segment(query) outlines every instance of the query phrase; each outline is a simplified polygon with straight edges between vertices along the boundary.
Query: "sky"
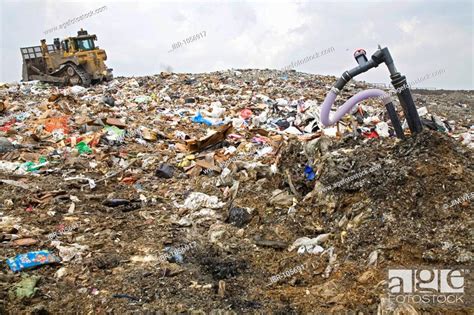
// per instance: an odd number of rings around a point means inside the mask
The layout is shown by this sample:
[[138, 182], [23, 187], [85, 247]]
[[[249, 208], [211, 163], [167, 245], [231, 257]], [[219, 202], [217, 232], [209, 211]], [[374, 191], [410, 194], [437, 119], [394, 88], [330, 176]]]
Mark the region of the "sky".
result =
[[[97, 36], [99, 47], [105, 49], [108, 55], [107, 66], [114, 69], [114, 76], [133, 76], [152, 75], [169, 69], [174, 72], [197, 73], [231, 69], [281, 69], [306, 57], [325, 51], [330, 52], [294, 67], [295, 71], [338, 76], [357, 65], [352, 55], [356, 49], [364, 48], [369, 58], [379, 45], [389, 48], [399, 71], [410, 81], [420, 81], [416, 87], [447, 89], [473, 89], [473, 1], [435, 1], [270, 1], [122, 1], [0, 0], [0, 82], [20, 81], [22, 62], [19, 47], [37, 46], [43, 38], [50, 44], [57, 37], [75, 36], [80, 27]], [[390, 83], [388, 71], [384, 65], [360, 75], [356, 79], [374, 83]], [[58, 25], [105, 6], [100, 12], [60, 30]], [[194, 40], [186, 44], [186, 39], [198, 34]], [[181, 41], [181, 47], [172, 50], [173, 45]], [[59, 29], [44, 34], [55, 26]]]

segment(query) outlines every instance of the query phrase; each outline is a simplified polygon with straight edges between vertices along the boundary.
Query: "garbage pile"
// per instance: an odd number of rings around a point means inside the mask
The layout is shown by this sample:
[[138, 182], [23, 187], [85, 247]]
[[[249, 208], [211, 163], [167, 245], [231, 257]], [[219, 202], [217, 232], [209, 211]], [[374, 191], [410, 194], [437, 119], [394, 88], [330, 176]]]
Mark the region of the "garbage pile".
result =
[[[445, 95], [413, 92], [426, 131], [402, 141], [396, 138], [381, 101], [365, 100], [333, 127], [324, 127], [319, 120], [320, 106], [335, 77], [267, 70], [231, 70], [204, 74], [162, 73], [154, 76], [118, 79], [88, 88], [77, 86], [61, 88], [33, 81], [17, 84], [0, 83], [0, 236], [1, 242], [0, 311], [59, 312], [64, 309], [86, 313], [145, 311], [194, 312], [278, 312], [291, 313], [360, 311], [371, 313], [401, 310], [412, 306], [392, 304], [386, 297], [387, 267], [427, 265], [441, 267], [473, 264], [473, 252], [467, 222], [472, 222], [473, 174], [473, 92], [459, 93], [448, 104], [442, 100], [453, 97], [448, 90]], [[358, 81], [348, 84], [336, 104], [341, 105], [345, 99], [371, 85]], [[439, 106], [450, 106], [445, 112]]]

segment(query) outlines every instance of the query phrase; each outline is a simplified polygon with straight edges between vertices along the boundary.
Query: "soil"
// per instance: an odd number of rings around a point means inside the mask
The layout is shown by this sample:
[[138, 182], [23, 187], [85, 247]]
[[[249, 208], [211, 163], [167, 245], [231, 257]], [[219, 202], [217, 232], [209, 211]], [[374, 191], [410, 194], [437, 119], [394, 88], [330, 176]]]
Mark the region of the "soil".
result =
[[[212, 172], [192, 177], [177, 169], [170, 179], [155, 175], [158, 164], [147, 165], [144, 161], [150, 157], [177, 156], [161, 144], [145, 147], [132, 142], [119, 147], [111, 145], [95, 156], [101, 162], [98, 168], [90, 169], [90, 159], [79, 156], [56, 160], [51, 167], [35, 176], [0, 172], [0, 178], [22, 182], [32, 187], [30, 191], [0, 183], [0, 212], [14, 223], [2, 225], [0, 292], [0, 314], [102, 314], [141, 313], [240, 314], [244, 313], [311, 314], [390, 314], [401, 306], [386, 305], [388, 268], [473, 269], [473, 211], [474, 177], [473, 150], [442, 132], [427, 130], [404, 140], [390, 138], [369, 139], [347, 135], [339, 139], [323, 136], [307, 142], [293, 136], [282, 140], [276, 155], [263, 160], [262, 170], [247, 168], [232, 162], [233, 179], [240, 182], [234, 199], [226, 188], [216, 184], [219, 174]], [[29, 251], [47, 249], [59, 256], [47, 235], [65, 226], [81, 222], [74, 229], [56, 237], [64, 244], [88, 245], [81, 259], [44, 266], [13, 274], [4, 261], [8, 258]], [[468, 129], [473, 123], [473, 91], [415, 91], [413, 95], [419, 107], [427, 105], [429, 112], [441, 115]], [[180, 219], [197, 211], [180, 207], [192, 192], [202, 192], [226, 202], [225, 206], [215, 209], [216, 213], [201, 220], [193, 218], [191, 226], [180, 223]], [[113, 166], [112, 156], [138, 160], [132, 167], [90, 189], [85, 181], [64, 180], [73, 169], [97, 181], [107, 175], [106, 165]], [[9, 297], [8, 292], [21, 278], [21, 274], [41, 277], [34, 297], [21, 299]], [[326, 233], [330, 236], [321, 245], [326, 252], [319, 254], [299, 253], [287, 249], [299, 237], [313, 238]], [[420, 314], [473, 314], [474, 305], [449, 307], [436, 305], [414, 306]], [[37, 243], [30, 246], [14, 246], [6, 237], [13, 234], [36, 239]], [[167, 247], [179, 248], [197, 242], [182, 251], [181, 256], [162, 261], [154, 259], [165, 253]], [[294, 194], [280, 203], [272, 201], [277, 189]], [[305, 178], [303, 171], [308, 162], [314, 166], [316, 178], [311, 181]], [[302, 265], [304, 269], [274, 282], [270, 278]], [[324, 192], [324, 187], [330, 187], [342, 180], [361, 174], [358, 178]], [[104, 200], [125, 199], [125, 204], [112, 207]], [[171, 127], [161, 120], [156, 126], [167, 133]], [[463, 202], [452, 206], [452, 201], [468, 194]], [[134, 185], [127, 184], [123, 179], [132, 176], [136, 181]], [[38, 146], [35, 152], [48, 150], [49, 144]], [[251, 81], [252, 75], [243, 70], [244, 79]], [[55, 273], [63, 267], [67, 273], [60, 277]], [[70, 213], [71, 200], [77, 200], [74, 211]], [[267, 171], [272, 164], [277, 166], [277, 173]], [[149, 78], [137, 79], [144, 85]], [[472, 285], [466, 295], [472, 297]], [[253, 135], [244, 134], [248, 142]]]

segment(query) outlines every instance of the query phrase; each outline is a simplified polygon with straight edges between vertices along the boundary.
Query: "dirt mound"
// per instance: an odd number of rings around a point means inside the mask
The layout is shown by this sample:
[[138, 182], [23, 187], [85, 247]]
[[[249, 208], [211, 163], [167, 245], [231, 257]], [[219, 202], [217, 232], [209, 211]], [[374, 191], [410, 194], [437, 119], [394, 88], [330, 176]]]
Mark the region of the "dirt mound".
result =
[[[322, 163], [319, 180], [305, 208], [313, 208], [310, 218], [306, 217], [305, 221], [319, 227], [319, 233], [328, 233], [332, 235], [331, 243], [338, 255], [338, 267], [336, 267], [331, 290], [323, 285], [322, 296], [329, 291], [339, 297], [331, 310], [360, 308], [362, 304], [374, 311], [369, 305], [382, 296], [386, 288], [380, 285], [381, 281], [387, 280], [387, 268], [417, 268], [425, 266], [440, 267], [465, 265], [473, 262], [472, 239], [469, 225], [473, 223], [473, 207], [469, 201], [473, 196], [474, 179], [473, 175], [472, 152], [441, 133], [426, 131], [402, 142], [372, 140], [354, 145], [353, 139], [328, 145], [327, 154], [316, 158], [314, 164]], [[296, 237], [308, 236], [306, 231], [300, 227], [295, 233]], [[286, 160], [299, 160], [290, 156]], [[367, 291], [367, 285], [375, 286]]]
[[[0, 267], [0, 313], [25, 313], [146, 313], [157, 312], [201, 314], [272, 313], [283, 314], [376, 313], [378, 309], [390, 309], [383, 300], [387, 290], [387, 269], [396, 267], [417, 268], [422, 266], [450, 268], [473, 265], [472, 204], [473, 175], [471, 105], [470, 94], [414, 95], [417, 105], [426, 106], [438, 132], [424, 132], [401, 141], [376, 129], [387, 121], [383, 105], [369, 99], [336, 128], [319, 128], [318, 109], [335, 77], [268, 70], [233, 70], [201, 74], [163, 74], [138, 78], [122, 78], [75, 93], [72, 88], [57, 88], [38, 83], [24, 83], [0, 88], [7, 109], [0, 113]], [[62, 261], [14, 273], [5, 261], [20, 254], [47, 250]], [[338, 102], [370, 86], [364, 83], [350, 82]], [[453, 112], [465, 120], [451, 122]], [[447, 109], [439, 120], [437, 109]]]

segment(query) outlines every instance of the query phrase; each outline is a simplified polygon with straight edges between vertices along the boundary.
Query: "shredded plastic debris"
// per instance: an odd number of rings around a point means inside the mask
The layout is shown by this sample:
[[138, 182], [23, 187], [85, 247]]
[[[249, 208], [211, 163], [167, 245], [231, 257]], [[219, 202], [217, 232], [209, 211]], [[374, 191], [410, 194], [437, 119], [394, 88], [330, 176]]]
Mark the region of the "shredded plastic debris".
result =
[[[364, 101], [336, 125], [325, 129], [319, 121], [320, 105], [335, 78], [292, 71], [258, 70], [232, 70], [200, 74], [178, 74], [166, 72], [154, 76], [116, 79], [87, 88], [77, 87], [60, 88], [37, 82], [0, 85], [0, 239], [3, 246], [3, 258], [11, 268], [0, 280], [0, 292], [17, 292], [5, 303], [7, 311], [32, 310], [31, 301], [42, 303], [49, 313], [60, 313], [70, 306], [85, 305], [79, 311], [128, 313], [137, 310], [166, 310], [173, 313], [224, 310], [237, 313], [326, 314], [350, 310], [376, 314], [378, 309], [394, 310], [385, 299], [386, 270], [395, 266], [427, 266], [448, 267], [472, 265], [473, 255], [468, 222], [472, 222], [473, 154], [473, 91], [412, 91], [426, 131], [413, 137], [405, 125], [406, 140], [397, 139], [383, 104], [375, 99]], [[25, 291], [9, 291], [18, 281], [12, 270], [33, 277], [41, 275], [43, 281], [20, 285]], [[351, 80], [335, 105], [371, 85]], [[36, 257], [46, 245], [49, 252], [26, 266], [19, 256], [29, 251]], [[271, 278], [303, 265], [301, 272], [292, 272], [267, 286]], [[200, 245], [185, 252], [172, 251], [195, 242]], [[31, 300], [21, 305], [16, 296]]]

